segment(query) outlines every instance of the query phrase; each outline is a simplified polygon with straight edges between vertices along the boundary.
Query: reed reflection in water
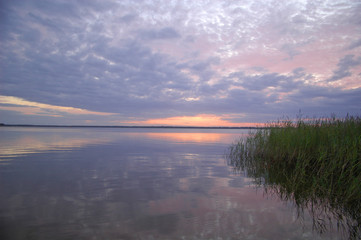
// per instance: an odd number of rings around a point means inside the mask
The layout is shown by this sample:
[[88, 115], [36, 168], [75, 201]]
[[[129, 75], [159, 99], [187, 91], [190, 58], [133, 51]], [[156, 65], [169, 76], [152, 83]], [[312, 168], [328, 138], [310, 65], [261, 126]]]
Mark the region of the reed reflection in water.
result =
[[351, 199], [338, 192], [331, 192], [320, 185], [315, 186], [315, 181], [318, 177], [309, 172], [290, 167], [286, 164], [279, 164], [275, 163], [272, 165], [266, 164], [265, 157], [255, 154], [246, 148], [252, 149], [253, 145], [242, 145], [238, 143], [231, 145], [227, 154], [228, 164], [233, 167], [236, 172], [243, 173], [252, 179], [257, 186], [263, 189], [266, 195], [274, 196], [283, 201], [293, 203], [296, 207], [300, 220], [306, 212], [312, 217], [313, 229], [321, 235], [337, 231], [339, 235], [340, 239], [353, 239], [351, 240], [361, 239], [361, 203], [359, 198], [355, 197]]
[[226, 164], [223, 154], [230, 144], [249, 131], [235, 130], [205, 130], [135, 129], [13, 128], [1, 127], [0, 132], [1, 151], [0, 178], [0, 239], [339, 239], [332, 234], [324, 236], [314, 235], [312, 231], [312, 219], [306, 213], [303, 225], [297, 219], [297, 213], [292, 205], [281, 201], [277, 198], [265, 196], [262, 190], [254, 188], [251, 179], [234, 174], [233, 169]]

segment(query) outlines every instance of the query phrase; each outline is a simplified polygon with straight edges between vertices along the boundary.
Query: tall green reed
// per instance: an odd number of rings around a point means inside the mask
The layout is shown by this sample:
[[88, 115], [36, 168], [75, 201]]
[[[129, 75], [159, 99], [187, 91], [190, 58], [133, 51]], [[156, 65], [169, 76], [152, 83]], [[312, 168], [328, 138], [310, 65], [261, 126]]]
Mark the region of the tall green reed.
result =
[[254, 178], [257, 183], [264, 185], [267, 191], [276, 194], [285, 200], [292, 199], [300, 209], [308, 208], [315, 216], [315, 228], [320, 232], [325, 231], [325, 224], [319, 221], [321, 215], [336, 216], [338, 220], [337, 224], [342, 228], [347, 229], [350, 239], [361, 238], [361, 118], [350, 116], [340, 119], [334, 116], [330, 118], [310, 119], [298, 119], [297, 121], [285, 120], [269, 124], [268, 128], [252, 132], [246, 139], [242, 139], [230, 147], [228, 157], [229, 164], [237, 170], [244, 171], [249, 176]]

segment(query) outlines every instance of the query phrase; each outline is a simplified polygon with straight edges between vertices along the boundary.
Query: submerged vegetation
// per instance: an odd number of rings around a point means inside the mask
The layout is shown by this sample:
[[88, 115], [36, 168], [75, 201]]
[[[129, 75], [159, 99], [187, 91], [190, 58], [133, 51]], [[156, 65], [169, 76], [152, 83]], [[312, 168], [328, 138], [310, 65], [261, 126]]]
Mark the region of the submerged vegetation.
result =
[[309, 210], [313, 217], [315, 230], [323, 234], [336, 220], [337, 227], [347, 235], [349, 239], [361, 239], [361, 117], [347, 116], [341, 120], [335, 117], [316, 119], [300, 119], [296, 121], [286, 120], [270, 124], [268, 129], [260, 129], [252, 133], [246, 138], [231, 146], [227, 155], [229, 164], [237, 170], [245, 172], [249, 176], [254, 178], [257, 183], [264, 186], [266, 191], [278, 195], [282, 200], [293, 200], [300, 211]]

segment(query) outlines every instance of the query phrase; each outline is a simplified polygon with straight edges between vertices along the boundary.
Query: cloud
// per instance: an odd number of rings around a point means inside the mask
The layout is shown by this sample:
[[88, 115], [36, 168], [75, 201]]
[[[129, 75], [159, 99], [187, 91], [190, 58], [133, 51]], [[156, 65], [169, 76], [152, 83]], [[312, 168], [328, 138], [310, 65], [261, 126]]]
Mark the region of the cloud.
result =
[[[6, 1], [1, 8], [0, 85], [0, 94], [33, 103], [46, 104], [50, 107], [23, 105], [3, 105], [2, 117], [7, 114], [13, 118], [21, 118], [12, 111], [18, 108], [18, 113], [39, 114], [43, 116], [64, 116], [65, 112], [54, 106], [81, 109], [96, 113], [115, 113], [103, 117], [102, 123], [139, 121], [187, 117], [202, 115], [221, 117], [242, 114], [236, 121], [257, 122], [296, 112], [300, 109], [309, 109], [313, 113], [327, 114], [333, 112], [357, 111], [358, 105], [350, 100], [357, 100], [360, 86], [356, 78], [361, 64], [359, 43], [361, 27], [357, 19], [360, 4], [343, 0], [338, 5], [328, 2], [298, 1], [287, 3], [276, 1], [199, 1], [187, 2], [127, 1], [66, 1]], [[89, 120], [100, 121], [95, 114], [88, 114], [95, 118], [78, 114], [75, 121]], [[73, 113], [67, 110], [67, 119], [75, 119], [70, 117]]]
[[180, 36], [177, 31], [173, 28], [170, 27], [166, 27], [158, 30], [146, 30], [140, 31], [140, 35], [139, 33], [140, 38], [142, 38], [148, 40], [153, 40], [170, 39], [179, 38]]
[[280, 49], [286, 52], [291, 60], [296, 56], [300, 54], [300, 51], [297, 50], [295, 46], [293, 46], [290, 44], [284, 44]]
[[336, 81], [352, 75], [350, 71], [350, 69], [356, 66], [361, 65], [361, 56], [357, 57], [356, 57], [353, 55], [347, 55], [341, 59], [337, 65], [338, 67], [338, 69], [334, 71], [333, 76], [327, 80], [330, 82]]
[[107, 116], [114, 115], [113, 113], [99, 112], [89, 111], [85, 109], [76, 108], [72, 107], [57, 106], [46, 104], [35, 102], [27, 101], [21, 98], [14, 97], [10, 96], [0, 96], [0, 110], [7, 110], [20, 112], [26, 115], [46, 115], [56, 117], [60, 117], [61, 113], [65, 113], [79, 115], [92, 115]]
[[347, 48], [347, 50], [352, 50], [361, 46], [361, 39], [357, 40], [351, 43]]
[[133, 14], [129, 13], [130, 14], [127, 14], [119, 18], [120, 21], [125, 23], [129, 23], [128, 24], [136, 19], [137, 16]]

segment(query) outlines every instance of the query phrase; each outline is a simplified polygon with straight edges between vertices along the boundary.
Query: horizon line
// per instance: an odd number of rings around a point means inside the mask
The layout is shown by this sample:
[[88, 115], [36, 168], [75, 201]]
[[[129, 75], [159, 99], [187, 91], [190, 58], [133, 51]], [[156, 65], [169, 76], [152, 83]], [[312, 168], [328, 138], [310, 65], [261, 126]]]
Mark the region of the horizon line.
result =
[[238, 126], [240, 127], [234, 126], [180, 126], [174, 125], [176, 126], [160, 125], [148, 125], [150, 126], [144, 125], [130, 125], [132, 126], [126, 125], [60, 125], [54, 124], [56, 125], [50, 124], [10, 124], [0, 123], [0, 127], [57, 127], [61, 128], [62, 127], [67, 128], [65, 127], [74, 128], [167, 128], [198, 129], [255, 129], [264, 128], [266, 127], [254, 126]]

